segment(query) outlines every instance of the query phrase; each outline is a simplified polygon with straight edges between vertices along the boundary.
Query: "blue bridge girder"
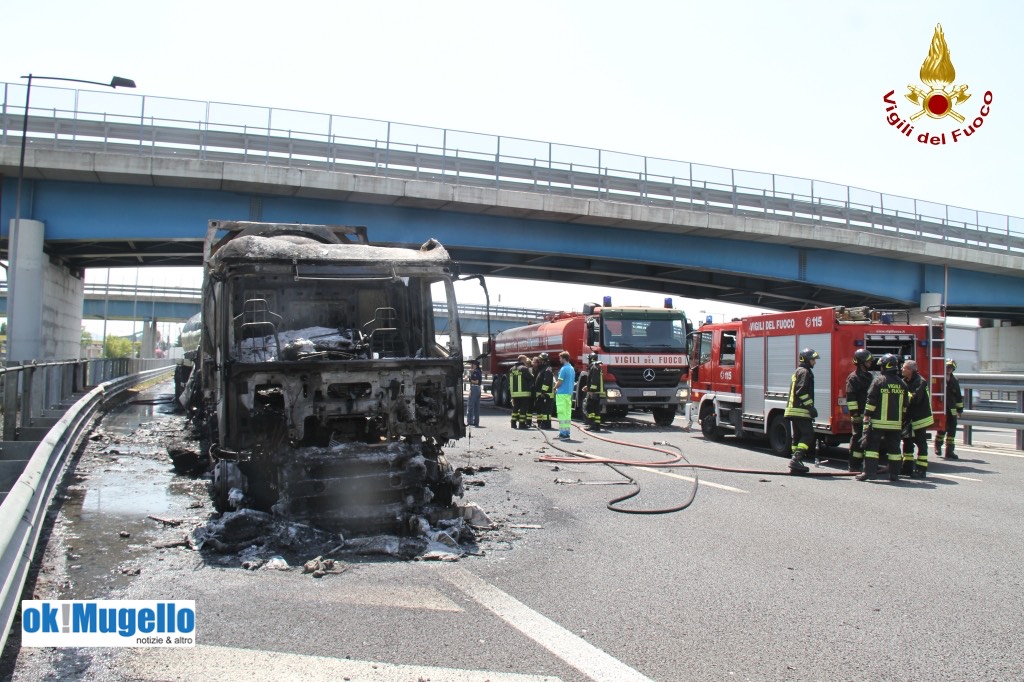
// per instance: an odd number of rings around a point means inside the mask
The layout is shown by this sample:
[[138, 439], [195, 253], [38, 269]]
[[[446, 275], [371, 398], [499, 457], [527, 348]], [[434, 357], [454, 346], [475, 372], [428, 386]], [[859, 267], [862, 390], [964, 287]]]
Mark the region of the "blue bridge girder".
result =
[[[431, 236], [443, 242], [466, 274], [484, 274], [636, 289], [781, 309], [797, 309], [824, 305], [917, 306], [924, 292], [945, 293], [949, 315], [1024, 317], [1024, 220], [897, 197], [827, 183], [523, 140], [268, 108], [262, 127], [232, 119], [225, 105], [144, 97], [139, 115], [124, 113], [139, 97], [89, 92], [94, 109], [71, 108], [73, 90], [42, 87], [56, 103], [41, 103], [30, 112], [23, 216], [46, 223], [46, 251], [76, 268], [145, 265], [198, 265], [208, 219], [367, 225], [374, 243], [416, 245]], [[23, 88], [6, 83], [0, 125], [0, 171], [10, 174], [19, 150]], [[5, 227], [12, 215], [15, 180], [6, 176], [0, 218]]]
[[[82, 319], [129, 320], [183, 322], [200, 312], [201, 289], [142, 285], [113, 285], [86, 285]], [[492, 306], [489, 311], [485, 305], [471, 304], [458, 304], [461, 332], [466, 336], [485, 336], [520, 326], [542, 321], [553, 312], [548, 310], [502, 306]], [[444, 335], [448, 330], [448, 317], [443, 303], [435, 303], [435, 330]], [[0, 282], [0, 316], [5, 316], [7, 311], [7, 293], [6, 282]]]

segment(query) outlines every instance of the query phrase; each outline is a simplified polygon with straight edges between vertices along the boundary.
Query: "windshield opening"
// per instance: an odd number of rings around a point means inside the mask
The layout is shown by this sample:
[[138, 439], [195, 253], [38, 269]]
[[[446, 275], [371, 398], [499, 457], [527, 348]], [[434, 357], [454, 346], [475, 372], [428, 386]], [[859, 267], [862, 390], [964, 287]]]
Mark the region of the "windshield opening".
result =
[[[455, 314], [452, 287], [443, 279], [400, 275], [387, 281], [350, 279], [296, 280], [294, 276], [256, 272], [235, 277], [228, 287], [231, 315], [228, 332], [232, 359], [242, 362], [368, 360], [394, 358], [444, 358], [460, 354], [458, 345], [446, 335]], [[432, 298], [432, 290], [442, 298], [435, 307]], [[435, 325], [435, 316], [443, 321]]]

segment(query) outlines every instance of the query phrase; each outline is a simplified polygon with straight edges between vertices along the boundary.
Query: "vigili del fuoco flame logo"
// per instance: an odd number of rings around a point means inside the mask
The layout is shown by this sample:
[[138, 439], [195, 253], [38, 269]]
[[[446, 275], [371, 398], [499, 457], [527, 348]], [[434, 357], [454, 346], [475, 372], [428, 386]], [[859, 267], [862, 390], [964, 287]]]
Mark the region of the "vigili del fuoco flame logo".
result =
[[965, 104], [972, 96], [966, 83], [955, 85], [956, 71], [952, 62], [941, 24], [937, 24], [929, 47], [928, 54], [920, 69], [920, 79], [928, 90], [913, 84], [908, 85], [904, 97], [918, 109], [907, 118], [903, 118], [898, 111], [895, 89], [888, 92], [883, 98], [886, 108], [888, 123], [907, 137], [911, 138], [919, 119], [924, 116], [937, 121], [955, 120], [956, 125], [951, 129], [947, 126], [938, 129], [933, 123], [930, 130], [920, 131], [915, 138], [922, 144], [941, 145], [963, 141], [978, 131], [990, 113], [993, 96], [991, 91], [986, 91], [983, 96], [983, 102], [972, 121], [967, 124], [967, 117], [956, 110], [956, 106]]

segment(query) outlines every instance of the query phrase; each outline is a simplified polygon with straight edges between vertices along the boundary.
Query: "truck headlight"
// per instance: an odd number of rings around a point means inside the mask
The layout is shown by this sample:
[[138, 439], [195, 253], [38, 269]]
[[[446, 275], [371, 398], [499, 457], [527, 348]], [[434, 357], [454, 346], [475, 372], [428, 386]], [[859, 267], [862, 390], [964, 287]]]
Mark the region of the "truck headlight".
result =
[[676, 396], [681, 400], [689, 400], [689, 388], [678, 388], [676, 394]]
[[607, 398], [619, 398], [623, 395], [619, 389], [610, 388], [612, 389], [607, 389], [606, 394]]

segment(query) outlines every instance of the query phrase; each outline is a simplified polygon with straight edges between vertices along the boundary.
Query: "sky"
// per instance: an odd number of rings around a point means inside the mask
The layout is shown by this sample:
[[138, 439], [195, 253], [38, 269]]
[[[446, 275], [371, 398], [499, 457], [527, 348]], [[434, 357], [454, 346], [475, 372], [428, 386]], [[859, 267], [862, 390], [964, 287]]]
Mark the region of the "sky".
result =
[[[139, 95], [246, 104], [361, 117], [552, 142], [830, 182], [991, 213], [1024, 216], [1018, 162], [1024, 155], [1024, 89], [1022, 83], [1024, 4], [1013, 2], [747, 2], [482, 2], [291, 2], [283, 14], [280, 2], [154, 3], [52, 0], [46, 3], [18, 3], [4, 9], [6, 32], [0, 47], [0, 80], [12, 82], [29, 73], [101, 80], [117, 75], [135, 79]], [[887, 92], [903, 120], [920, 109], [904, 97], [909, 84], [927, 90], [918, 73], [940, 22], [956, 73], [953, 86], [967, 85], [972, 98], [955, 106], [966, 122], [920, 117], [910, 138], [887, 121]], [[495, 304], [573, 310], [610, 292], [593, 288], [493, 280], [488, 286]], [[755, 310], [708, 301], [675, 300], [694, 319], [730, 317]], [[662, 295], [611, 291], [617, 303], [661, 305]], [[992, 97], [981, 127], [953, 143], [952, 130], [978, 118], [988, 91]], [[946, 145], [921, 144], [915, 137], [923, 130], [948, 133]], [[476, 284], [459, 287], [460, 298], [472, 303], [484, 301]], [[112, 274], [112, 281], [134, 282], [134, 272]], [[139, 280], [167, 281], [167, 273], [148, 273]], [[87, 275], [90, 281], [104, 281], [104, 271]]]

